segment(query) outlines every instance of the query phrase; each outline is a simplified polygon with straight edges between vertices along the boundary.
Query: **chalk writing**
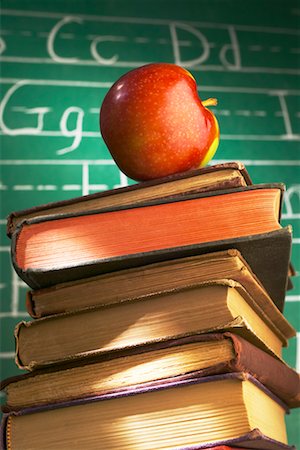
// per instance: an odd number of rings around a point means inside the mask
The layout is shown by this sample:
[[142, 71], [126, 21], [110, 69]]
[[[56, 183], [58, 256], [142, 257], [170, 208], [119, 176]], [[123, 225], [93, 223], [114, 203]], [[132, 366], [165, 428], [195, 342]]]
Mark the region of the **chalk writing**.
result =
[[[195, 70], [228, 71], [247, 73], [269, 73], [299, 75], [300, 71], [295, 55], [299, 54], [299, 31], [262, 27], [246, 27], [236, 24], [212, 23], [115, 17], [99, 16], [53, 14], [49, 16], [46, 12], [33, 15], [35, 22], [44, 21], [44, 32], [36, 31], [36, 46], [30, 45], [34, 30], [18, 28], [14, 33], [4, 29], [1, 34], [0, 49], [0, 60], [21, 63], [85, 65], [126, 67], [136, 67], [153, 61], [153, 54], [162, 54], [165, 61], [173, 62]], [[26, 27], [27, 14], [22, 11], [5, 10], [2, 14], [5, 20], [13, 14], [15, 22], [22, 18], [21, 27]], [[19, 38], [21, 43], [16, 56], [14, 43]], [[63, 45], [67, 42], [76, 41], [76, 45]], [[27, 26], [32, 29], [32, 20]], [[257, 58], [257, 54], [262, 54], [263, 58]]]
[[[101, 102], [113, 81], [97, 83], [65, 81], [57, 80], [18, 80], [14, 82], [0, 78], [0, 84], [8, 85], [0, 103], [0, 132], [5, 135], [14, 137], [24, 135], [35, 137], [43, 136], [60, 138], [59, 145], [53, 140], [46, 142], [58, 156], [73, 152], [80, 147], [83, 139], [96, 138], [101, 139], [98, 120]], [[200, 86], [201, 91], [216, 92], [221, 104], [212, 110], [218, 116], [222, 116], [222, 126], [228, 130], [222, 133], [222, 140], [292, 141], [299, 141], [297, 117], [298, 111], [292, 113], [290, 109], [299, 102], [300, 91], [259, 90], [246, 88], [232, 88], [216, 86]], [[242, 94], [248, 109], [236, 109], [235, 105]], [[257, 103], [264, 105], [268, 104], [268, 110], [257, 110]], [[61, 138], [69, 139], [65, 145], [61, 145]], [[270, 134], [262, 135], [262, 129], [268, 129]], [[222, 103], [227, 105], [227, 109], [222, 108]], [[59, 105], [55, 102], [60, 98]], [[230, 119], [234, 114], [235, 120]], [[257, 100], [252, 102], [256, 96]]]

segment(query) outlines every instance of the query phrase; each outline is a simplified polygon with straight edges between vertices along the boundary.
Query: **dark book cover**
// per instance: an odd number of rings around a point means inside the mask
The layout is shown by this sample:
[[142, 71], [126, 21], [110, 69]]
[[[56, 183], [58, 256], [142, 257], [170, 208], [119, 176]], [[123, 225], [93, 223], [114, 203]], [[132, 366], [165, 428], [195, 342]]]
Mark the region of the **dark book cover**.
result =
[[[12, 240], [12, 259], [15, 269], [20, 277], [31, 287], [35, 289], [46, 287], [63, 282], [75, 280], [117, 270], [188, 256], [233, 248], [239, 250], [266, 289], [278, 308], [282, 311], [288, 280], [288, 272], [291, 248], [291, 231], [289, 227], [261, 234], [217, 241], [187, 245], [180, 247], [166, 248], [158, 250], [108, 258], [104, 257], [100, 260], [92, 260], [87, 263], [45, 270], [41, 269], [32, 269], [22, 270], [16, 263], [16, 245], [23, 226], [27, 224], [32, 224], [64, 218], [76, 217], [78, 214], [51, 216], [47, 218], [33, 219], [22, 222], [17, 228]], [[172, 202], [188, 200], [216, 195], [224, 195], [224, 201], [227, 194], [233, 191], [229, 190], [221, 193], [212, 193], [193, 196], [188, 196], [183, 199], [173, 199]], [[240, 192], [246, 190], [260, 189], [268, 185], [260, 185], [245, 188], [235, 189], [234, 192]], [[142, 206], [158, 205], [171, 202], [162, 200], [154, 203], [150, 202]], [[283, 185], [277, 184], [267, 186], [282, 189]], [[117, 208], [108, 211], [117, 211], [130, 208]], [[87, 216], [95, 212], [90, 212], [79, 216]], [[106, 212], [102, 210], [99, 214]], [[139, 207], [135, 205], [131, 208]]]
[[54, 269], [46, 272], [39, 270], [32, 270], [22, 271], [17, 269], [18, 274], [32, 289], [38, 289], [60, 283], [73, 281], [114, 271], [180, 258], [230, 249], [236, 249], [241, 253], [280, 311], [283, 311], [285, 297], [289, 263], [291, 254], [292, 234], [291, 227], [286, 227], [279, 230], [257, 235], [253, 235], [234, 239], [211, 242], [207, 244], [200, 244], [184, 247], [178, 247], [164, 251], [158, 251], [135, 255], [130, 255], [107, 260], [95, 261], [88, 264], [58, 270]]

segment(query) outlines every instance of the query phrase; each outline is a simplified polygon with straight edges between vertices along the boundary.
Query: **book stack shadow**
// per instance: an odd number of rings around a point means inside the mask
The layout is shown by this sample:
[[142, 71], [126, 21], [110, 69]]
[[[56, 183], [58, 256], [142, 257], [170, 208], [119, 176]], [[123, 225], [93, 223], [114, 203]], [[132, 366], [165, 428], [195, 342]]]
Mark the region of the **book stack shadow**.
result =
[[283, 360], [282, 351], [296, 332], [283, 314], [285, 295], [290, 283], [291, 229], [280, 224], [284, 187], [281, 183], [253, 185], [246, 169], [241, 163], [234, 162], [212, 166], [153, 181], [15, 212], [9, 216], [7, 231], [11, 238], [12, 262], [18, 275], [28, 286], [26, 305], [32, 320], [19, 323], [15, 329], [16, 364], [27, 372], [1, 382], [6, 395], [1, 428], [1, 448], [10, 450], [87, 449], [231, 449], [293, 449], [287, 438], [285, 415], [300, 405], [300, 386], [298, 373]]

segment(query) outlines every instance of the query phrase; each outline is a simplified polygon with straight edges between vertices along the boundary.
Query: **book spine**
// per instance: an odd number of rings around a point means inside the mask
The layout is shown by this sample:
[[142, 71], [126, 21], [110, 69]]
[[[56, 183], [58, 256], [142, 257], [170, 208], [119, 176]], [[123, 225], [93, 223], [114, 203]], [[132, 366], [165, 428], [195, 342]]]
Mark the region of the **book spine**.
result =
[[300, 378], [296, 371], [293, 370], [282, 362], [257, 348], [253, 352], [253, 346], [247, 341], [232, 334], [225, 333], [232, 341], [236, 355], [236, 358], [229, 363], [231, 370], [241, 372], [248, 372], [253, 376], [261, 383], [278, 397], [282, 399], [289, 407], [294, 407], [299, 406], [299, 400], [296, 399], [300, 389]]
[[0, 450], [9, 450], [10, 447], [8, 446], [7, 439], [7, 423], [9, 415], [7, 414], [3, 414], [2, 419], [0, 425]]
[[26, 303], [26, 309], [28, 313], [31, 317], [35, 319], [40, 318], [40, 316], [36, 314], [35, 307], [35, 303], [32, 297], [32, 292], [31, 290], [26, 292], [25, 305]]

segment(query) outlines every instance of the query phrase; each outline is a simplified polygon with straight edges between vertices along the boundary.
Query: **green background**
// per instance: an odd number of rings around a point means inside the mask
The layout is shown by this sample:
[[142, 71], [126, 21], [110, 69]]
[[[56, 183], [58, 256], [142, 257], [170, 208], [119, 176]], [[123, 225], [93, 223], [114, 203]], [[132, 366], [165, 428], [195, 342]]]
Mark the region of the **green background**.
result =
[[[1, 101], [0, 106], [1, 170], [0, 186], [1, 198], [1, 241], [0, 245], [1, 271], [0, 287], [1, 297], [0, 323], [1, 329], [0, 361], [2, 378], [19, 373], [14, 362], [14, 326], [19, 321], [28, 318], [25, 308], [26, 285], [17, 278], [10, 263], [10, 243], [5, 233], [6, 218], [9, 212], [47, 202], [69, 198], [133, 183], [116, 168], [100, 135], [98, 121], [100, 105], [110, 85], [125, 72], [146, 63], [158, 61], [177, 63], [189, 69], [197, 79], [200, 98], [217, 97], [219, 104], [213, 108], [220, 124], [221, 143], [212, 163], [236, 160], [244, 161], [254, 183], [285, 182], [287, 189], [283, 210], [282, 225], [292, 224], [293, 230], [293, 245], [292, 260], [296, 270], [300, 271], [300, 164], [299, 160], [300, 122], [299, 81], [300, 63], [299, 1], [253, 1], [249, 2], [217, 0], [151, 1], [76, 0], [14, 1], [1, 1], [0, 68]], [[285, 314], [300, 335], [299, 309], [300, 283], [297, 274], [294, 279], [294, 289], [287, 293]], [[289, 444], [300, 445], [300, 412], [296, 409], [287, 418]], [[289, 364], [300, 369], [300, 341], [294, 338], [284, 355]]]

